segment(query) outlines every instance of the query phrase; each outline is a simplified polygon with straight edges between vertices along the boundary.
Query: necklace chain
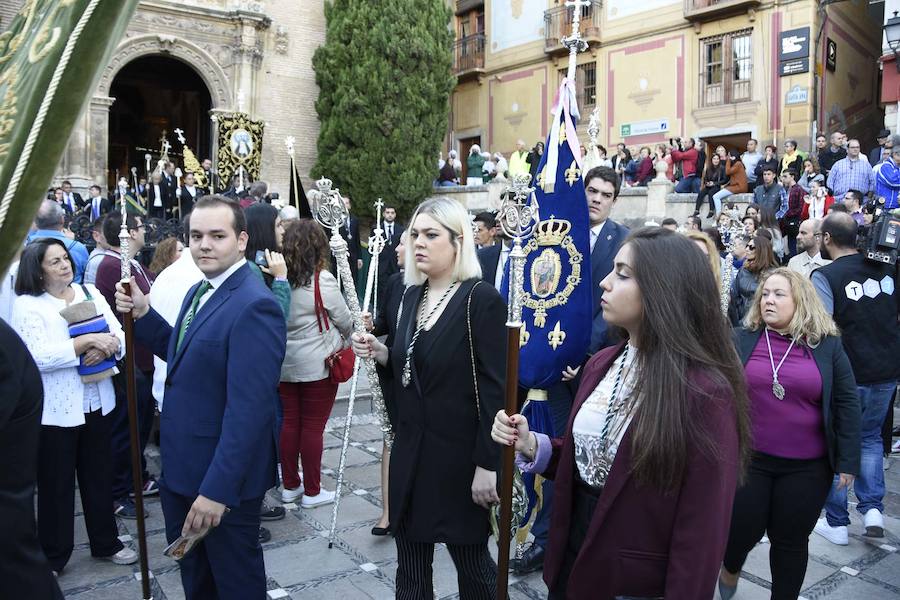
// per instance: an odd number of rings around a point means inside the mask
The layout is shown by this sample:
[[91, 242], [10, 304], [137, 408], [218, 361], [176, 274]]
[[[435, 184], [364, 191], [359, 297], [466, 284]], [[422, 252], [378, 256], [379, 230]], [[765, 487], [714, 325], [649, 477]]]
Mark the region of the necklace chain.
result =
[[765, 335], [770, 362], [772, 370], [773, 384], [773, 393], [778, 400], [783, 400], [785, 393], [784, 387], [780, 383], [778, 379], [778, 372], [781, 368], [787, 358], [797, 339], [792, 339], [788, 348], [776, 367], [769, 337], [769, 329], [765, 328]]
[[611, 394], [603, 427], [601, 433], [601, 439], [605, 445], [608, 441], [609, 432], [612, 424], [624, 403], [619, 397], [624, 378], [623, 376], [628, 362], [630, 344], [626, 344], [622, 355], [622, 359], [617, 371], [616, 377]]
[[431, 321], [433, 317], [448, 297], [455, 289], [458, 282], [454, 281], [441, 296], [438, 301], [425, 318], [422, 318], [429, 296], [429, 287], [427, 283], [425, 285], [423, 295], [418, 312], [416, 328], [406, 351], [405, 361], [402, 372], [401, 379], [401, 383], [405, 388], [411, 383], [411, 364], [415, 346], [417, 339], [427, 323]]

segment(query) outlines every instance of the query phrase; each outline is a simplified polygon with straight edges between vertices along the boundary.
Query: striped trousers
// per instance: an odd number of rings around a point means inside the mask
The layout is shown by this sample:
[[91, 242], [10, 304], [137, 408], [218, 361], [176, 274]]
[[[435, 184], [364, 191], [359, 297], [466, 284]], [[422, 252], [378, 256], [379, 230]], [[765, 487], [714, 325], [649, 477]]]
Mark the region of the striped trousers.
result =
[[[432, 567], [435, 544], [414, 542], [407, 539], [402, 527], [395, 534], [398, 557], [398, 566], [396, 580], [396, 600], [434, 600]], [[457, 571], [459, 594], [460, 600], [495, 600], [497, 567], [488, 550], [487, 539], [483, 544], [473, 545], [460, 545], [446, 544]]]

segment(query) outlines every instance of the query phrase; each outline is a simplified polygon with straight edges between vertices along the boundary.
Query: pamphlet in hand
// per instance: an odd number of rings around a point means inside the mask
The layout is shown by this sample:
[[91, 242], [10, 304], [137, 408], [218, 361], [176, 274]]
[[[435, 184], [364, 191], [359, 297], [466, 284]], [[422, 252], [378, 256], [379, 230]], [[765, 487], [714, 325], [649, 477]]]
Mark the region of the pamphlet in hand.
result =
[[197, 534], [182, 535], [168, 546], [164, 549], [164, 555], [172, 558], [178, 562], [183, 558], [194, 548], [214, 529], [210, 527]]

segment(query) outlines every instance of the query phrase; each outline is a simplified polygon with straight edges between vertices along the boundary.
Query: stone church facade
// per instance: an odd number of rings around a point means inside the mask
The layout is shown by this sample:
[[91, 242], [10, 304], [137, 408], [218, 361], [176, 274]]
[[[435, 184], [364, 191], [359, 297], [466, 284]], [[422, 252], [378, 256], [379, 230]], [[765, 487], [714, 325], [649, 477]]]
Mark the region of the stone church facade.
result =
[[[305, 189], [310, 187], [308, 174], [314, 162], [319, 127], [314, 105], [318, 91], [312, 66], [313, 51], [324, 42], [325, 26], [322, 0], [142, 0], [130, 24], [108, 63], [103, 69], [93, 93], [86, 103], [56, 174], [54, 184], [69, 179], [77, 189], [85, 189], [93, 183], [105, 185], [107, 179], [110, 109], [116, 100], [111, 94], [111, 86], [120, 70], [134, 60], [152, 55], [173, 58], [190, 66], [200, 77], [208, 89], [211, 100], [211, 113], [238, 111], [239, 105], [254, 118], [265, 122], [261, 178], [270, 183], [270, 189], [287, 196], [289, 181], [289, 161], [284, 142], [289, 135], [295, 138], [295, 158]], [[0, 28], [5, 28], [22, 4], [22, 0], [0, 1]]]

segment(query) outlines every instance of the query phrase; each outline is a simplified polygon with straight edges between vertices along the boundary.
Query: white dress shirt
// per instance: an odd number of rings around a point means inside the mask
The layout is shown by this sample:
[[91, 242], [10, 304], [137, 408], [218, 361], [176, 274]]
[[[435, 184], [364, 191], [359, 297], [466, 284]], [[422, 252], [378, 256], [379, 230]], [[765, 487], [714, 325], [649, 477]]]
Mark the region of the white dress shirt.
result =
[[162, 194], [160, 190], [161, 186], [157, 184], [153, 184], [154, 194], [154, 207], [162, 207]]
[[811, 256], [806, 252], [802, 252], [791, 258], [788, 263], [788, 268], [809, 277], [811, 276], [812, 272], [821, 267], [829, 264], [833, 261], [822, 258], [821, 254], [817, 252], [815, 256]]
[[600, 223], [591, 227], [590, 230], [590, 247], [591, 253], [593, 252], [596, 242], [599, 238], [606, 221]]
[[[190, 252], [186, 247], [177, 260], [158, 275], [152, 286], [149, 299], [151, 307], [174, 328], [185, 297], [191, 288], [197, 283], [203, 279], [203, 274], [196, 265]], [[152, 392], [157, 404], [158, 410], [162, 411], [167, 371], [167, 363], [154, 355], [154, 369]]]
[[[115, 405], [115, 395], [111, 377], [95, 383], [84, 384], [77, 370], [80, 359], [75, 353], [73, 340], [70, 336], [67, 322], [58, 312], [67, 306], [66, 301], [45, 293], [39, 296], [22, 295], [17, 297], [14, 304], [11, 325], [22, 338], [40, 370], [44, 389], [44, 402], [41, 423], [48, 426], [75, 427], [85, 424], [84, 412], [101, 408], [103, 416], [112, 411]], [[125, 340], [122, 328], [103, 296], [91, 285], [86, 285], [99, 313], [103, 315], [111, 332], [119, 338], [120, 346], [116, 358], [121, 359], [125, 351]], [[80, 285], [73, 285], [74, 295], [72, 304], [83, 302], [86, 298]]]
[[507, 261], [511, 250], [505, 243], [501, 243], [501, 249], [495, 277], [494, 285], [497, 290], [500, 291]]

